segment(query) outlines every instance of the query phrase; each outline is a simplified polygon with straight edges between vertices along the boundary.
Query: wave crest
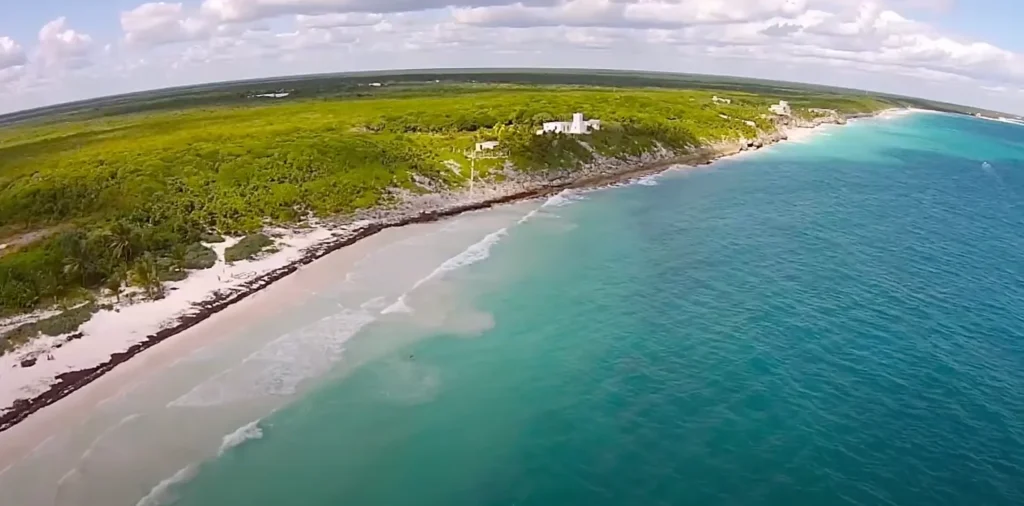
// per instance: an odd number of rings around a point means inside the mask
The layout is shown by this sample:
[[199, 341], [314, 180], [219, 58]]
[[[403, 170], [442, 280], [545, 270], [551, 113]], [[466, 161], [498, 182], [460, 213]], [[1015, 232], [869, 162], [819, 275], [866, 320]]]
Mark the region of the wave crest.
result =
[[222, 456], [228, 451], [250, 440], [262, 439], [263, 435], [262, 429], [259, 425], [259, 421], [257, 420], [241, 427], [232, 433], [223, 437], [221, 446], [218, 451], [218, 456]]
[[407, 296], [427, 282], [442, 277], [447, 273], [478, 262], [489, 257], [491, 248], [509, 233], [507, 228], [503, 228], [486, 236], [478, 242], [471, 245], [459, 254], [448, 259], [428, 275], [418, 281], [406, 292], [399, 297], [396, 302], [384, 309], [380, 314], [387, 314], [403, 312], [408, 313], [413, 311], [408, 304]]
[[198, 469], [194, 464], [181, 469], [170, 477], [162, 481], [150, 490], [148, 494], [137, 502], [135, 506], [160, 506], [168, 503], [174, 500], [174, 495], [170, 492], [173, 486], [189, 481], [197, 475]]

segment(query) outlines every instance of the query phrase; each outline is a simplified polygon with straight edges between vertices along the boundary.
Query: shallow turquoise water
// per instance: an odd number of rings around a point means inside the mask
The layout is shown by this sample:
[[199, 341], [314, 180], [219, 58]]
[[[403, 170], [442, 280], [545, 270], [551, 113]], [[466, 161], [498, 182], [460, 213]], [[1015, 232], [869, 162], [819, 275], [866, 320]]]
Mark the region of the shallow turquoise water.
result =
[[637, 185], [588, 193], [567, 206], [545, 208], [494, 246], [488, 259], [450, 273], [442, 286], [422, 286], [429, 299], [442, 300], [456, 314], [490, 314], [495, 325], [477, 336], [431, 332], [397, 319], [383, 319], [348, 344], [354, 357], [400, 337], [412, 343], [324, 384], [307, 397], [259, 422], [263, 437], [247, 441], [202, 467], [198, 477], [176, 488], [180, 506], [361, 505], [1024, 505], [1024, 134], [1022, 128], [971, 119], [922, 114], [893, 120], [860, 122], [804, 144], [790, 144], [698, 170], [665, 174], [655, 186]]

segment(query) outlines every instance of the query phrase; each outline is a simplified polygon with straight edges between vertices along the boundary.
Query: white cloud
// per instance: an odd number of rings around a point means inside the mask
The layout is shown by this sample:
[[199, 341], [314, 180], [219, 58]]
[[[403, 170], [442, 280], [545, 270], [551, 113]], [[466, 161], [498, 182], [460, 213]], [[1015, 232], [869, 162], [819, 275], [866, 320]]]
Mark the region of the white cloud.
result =
[[[414, 12], [445, 8], [450, 6], [499, 5], [506, 5], [509, 0], [204, 0], [200, 11], [222, 22], [242, 22], [293, 14], [312, 15], [335, 13], [387, 13]], [[528, 5], [556, 5], [560, 0], [522, 0]]]
[[68, 27], [66, 17], [60, 17], [44, 25], [39, 34], [39, 55], [44, 66], [51, 67], [63, 66], [79, 68], [89, 64], [87, 57], [93, 46], [93, 40], [89, 35], [78, 32]]
[[26, 75], [26, 68], [22, 65], [0, 69], [0, 85], [7, 85], [16, 81], [17, 81]]
[[455, 19], [462, 23], [493, 26], [529, 27], [536, 26], [609, 26], [643, 28], [652, 27], [682, 27], [687, 25], [734, 23], [765, 19], [777, 16], [794, 16], [806, 10], [807, 0], [639, 0], [632, 2], [621, 0], [566, 0], [551, 6], [529, 5], [519, 2], [506, 5], [460, 8], [455, 11]]
[[644, 33], [649, 41], [680, 46], [706, 46], [707, 50], [728, 46], [750, 46], [758, 48], [746, 53], [771, 54], [774, 59], [815, 57], [820, 61], [855, 62], [905, 71], [916, 68], [917, 74], [952, 75], [974, 79], [1009, 79], [1024, 82], [1024, 63], [1019, 55], [984, 42], [968, 41], [940, 34], [926, 24], [909, 19], [874, 0], [849, 1], [841, 0], [565, 0], [555, 6], [530, 6], [518, 3], [499, 6], [460, 8], [453, 11], [454, 20], [464, 25], [519, 28], [525, 30], [536, 30], [538, 26], [559, 26], [620, 28]]
[[24, 65], [27, 60], [24, 50], [16, 41], [8, 37], [0, 37], [0, 70], [3, 70]]
[[211, 24], [201, 18], [186, 16], [182, 3], [173, 3], [158, 2], [143, 4], [130, 11], [122, 12], [120, 16], [120, 22], [126, 42], [133, 45], [156, 45], [190, 40], [209, 35], [211, 28]]
[[286, 33], [277, 34], [276, 36], [279, 42], [278, 48], [284, 52], [301, 51], [337, 44], [354, 42], [357, 38], [342, 31], [316, 28], [317, 29], [302, 30]]
[[334, 13], [314, 16], [302, 15], [298, 15], [295, 20], [299, 26], [310, 28], [326, 28], [356, 26], [364, 26], [375, 25], [383, 21], [383, 15], [375, 13]]

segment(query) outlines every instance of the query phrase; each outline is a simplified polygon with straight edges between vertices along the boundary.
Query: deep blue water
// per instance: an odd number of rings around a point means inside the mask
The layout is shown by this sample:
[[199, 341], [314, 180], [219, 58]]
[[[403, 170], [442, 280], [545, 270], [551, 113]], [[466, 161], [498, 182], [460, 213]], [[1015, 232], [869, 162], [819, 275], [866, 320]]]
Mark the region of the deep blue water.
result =
[[[653, 186], [637, 185], [591, 192], [569, 205], [545, 208], [493, 247], [490, 258], [452, 273], [461, 310], [490, 313], [495, 326], [477, 337], [429, 334], [316, 389], [311, 395], [262, 421], [263, 438], [249, 441], [203, 467], [198, 477], [179, 488], [179, 505], [448, 505], [779, 505], [1024, 505], [1024, 152], [1024, 128], [966, 118], [921, 114], [893, 120], [871, 120], [831, 130], [828, 135], [687, 172], [667, 173]], [[381, 321], [350, 343], [351, 352], [414, 330], [400, 322]]]

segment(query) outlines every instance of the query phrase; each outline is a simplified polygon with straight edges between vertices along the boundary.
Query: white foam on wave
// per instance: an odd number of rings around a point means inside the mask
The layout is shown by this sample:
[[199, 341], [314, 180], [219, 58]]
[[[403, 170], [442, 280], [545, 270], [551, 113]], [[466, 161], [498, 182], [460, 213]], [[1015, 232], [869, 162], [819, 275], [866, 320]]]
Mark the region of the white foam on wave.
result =
[[218, 456], [222, 456], [228, 451], [250, 440], [262, 439], [263, 435], [262, 429], [259, 425], [259, 419], [241, 427], [235, 431], [223, 437], [221, 446], [218, 451]]
[[142, 414], [136, 413], [122, 418], [119, 422], [103, 431], [103, 432], [92, 441], [80, 458], [80, 462], [88, 460], [91, 456], [91, 455], [103, 440], [114, 433], [119, 429], [139, 418]]
[[524, 224], [540, 214], [547, 208], [555, 208], [565, 206], [577, 201], [586, 199], [578, 190], [563, 190], [563, 191], [549, 198], [541, 205], [525, 215], [516, 224]]
[[533, 210], [527, 214], [523, 216], [520, 220], [518, 220], [517, 224], [523, 224], [527, 222], [533, 218], [539, 213], [543, 206], [542, 206]]
[[546, 208], [555, 208], [565, 206], [577, 201], [584, 200], [584, 196], [576, 190], [563, 190], [563, 191], [547, 199], [542, 205], [528, 213], [519, 220], [516, 224], [521, 225], [542, 214]]
[[[360, 309], [369, 310], [378, 309], [384, 305], [386, 301], [384, 297], [380, 296], [381, 297], [375, 297], [367, 301], [360, 305]], [[339, 307], [344, 307], [339, 304]]]
[[633, 181], [633, 183], [638, 185], [645, 186], [656, 186], [660, 183], [656, 180], [661, 176], [661, 173], [657, 173], [641, 177]]
[[287, 333], [270, 342], [243, 360], [241, 364], [218, 375], [200, 384], [184, 395], [169, 403], [167, 407], [205, 407], [269, 396], [286, 396], [295, 394], [301, 381], [326, 373], [342, 356], [346, 342], [365, 326], [375, 320], [373, 314], [364, 310], [343, 310], [300, 329]]
[[137, 502], [135, 506], [159, 506], [170, 503], [174, 498], [171, 492], [171, 488], [176, 485], [189, 481], [197, 475], [198, 468], [194, 465], [190, 465], [181, 469], [170, 477], [162, 481], [150, 490], [148, 494]]
[[574, 190], [563, 190], [563, 191], [549, 198], [541, 207], [562, 207], [570, 204], [576, 201], [582, 200], [585, 198]]
[[413, 312], [408, 303], [407, 296], [427, 282], [442, 277], [447, 273], [478, 262], [489, 257], [491, 248], [507, 235], [509, 229], [503, 228], [486, 236], [457, 255], [448, 259], [428, 275], [418, 281], [406, 292], [399, 297], [396, 302], [384, 309], [380, 314], [405, 313]]
[[412, 308], [408, 306], [405, 293], [398, 298], [396, 302], [390, 305], [381, 311], [381, 314], [410, 313], [412, 312]]

